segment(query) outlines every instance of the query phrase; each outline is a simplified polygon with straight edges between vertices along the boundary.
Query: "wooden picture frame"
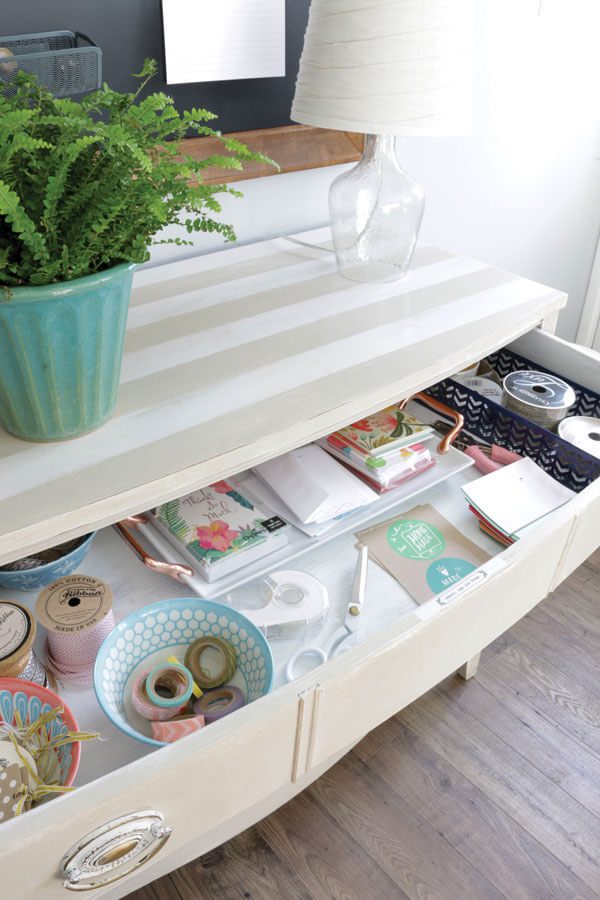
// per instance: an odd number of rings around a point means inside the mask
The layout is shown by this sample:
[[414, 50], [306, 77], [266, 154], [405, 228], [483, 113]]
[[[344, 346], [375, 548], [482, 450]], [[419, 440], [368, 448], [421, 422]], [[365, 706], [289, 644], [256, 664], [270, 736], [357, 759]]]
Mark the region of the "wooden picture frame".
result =
[[[364, 135], [301, 125], [291, 125], [233, 133], [229, 136], [236, 137], [255, 151], [260, 152], [276, 161], [280, 167], [279, 172], [269, 165], [251, 162], [245, 165], [243, 172], [211, 168], [205, 170], [203, 181], [208, 184], [222, 184], [290, 172], [354, 162], [361, 157]], [[182, 142], [182, 150], [198, 159], [206, 158], [214, 153], [224, 152], [217, 138], [188, 138]]]

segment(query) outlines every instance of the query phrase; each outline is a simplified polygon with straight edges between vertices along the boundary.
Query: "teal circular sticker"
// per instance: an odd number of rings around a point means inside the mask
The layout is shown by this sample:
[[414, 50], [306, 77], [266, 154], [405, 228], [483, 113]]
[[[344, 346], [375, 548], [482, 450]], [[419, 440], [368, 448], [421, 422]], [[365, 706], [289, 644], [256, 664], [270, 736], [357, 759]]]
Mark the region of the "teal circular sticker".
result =
[[430, 588], [435, 594], [440, 593], [453, 585], [472, 572], [476, 570], [476, 566], [469, 562], [458, 558], [441, 558], [432, 563], [428, 568], [426, 574], [426, 579]]
[[432, 560], [440, 556], [445, 547], [445, 541], [441, 532], [436, 528], [421, 520], [400, 519], [391, 524], [387, 531], [387, 540], [391, 548], [401, 556], [414, 560]]

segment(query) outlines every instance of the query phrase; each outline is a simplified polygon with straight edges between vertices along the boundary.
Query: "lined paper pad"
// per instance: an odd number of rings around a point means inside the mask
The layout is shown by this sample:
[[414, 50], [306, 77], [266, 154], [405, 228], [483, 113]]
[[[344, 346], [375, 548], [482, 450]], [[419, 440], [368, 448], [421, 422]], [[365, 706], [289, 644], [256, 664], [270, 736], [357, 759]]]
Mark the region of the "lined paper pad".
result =
[[285, 0], [162, 0], [167, 84], [174, 84], [285, 76]]

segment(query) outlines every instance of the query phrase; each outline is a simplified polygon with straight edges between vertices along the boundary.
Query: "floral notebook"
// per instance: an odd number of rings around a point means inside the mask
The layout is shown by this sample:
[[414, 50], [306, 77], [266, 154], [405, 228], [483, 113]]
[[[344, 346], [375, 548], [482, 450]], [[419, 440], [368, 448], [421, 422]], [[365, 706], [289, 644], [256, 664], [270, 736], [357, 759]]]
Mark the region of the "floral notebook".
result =
[[370, 457], [382, 456], [401, 447], [425, 440], [434, 433], [432, 427], [421, 422], [408, 413], [400, 409], [398, 404], [377, 412], [333, 433], [327, 439], [333, 446], [347, 445]]
[[157, 508], [154, 515], [155, 524], [207, 580], [214, 580], [286, 545], [290, 526], [283, 519], [246, 497], [234, 483], [221, 481], [180, 498], [166, 503]]

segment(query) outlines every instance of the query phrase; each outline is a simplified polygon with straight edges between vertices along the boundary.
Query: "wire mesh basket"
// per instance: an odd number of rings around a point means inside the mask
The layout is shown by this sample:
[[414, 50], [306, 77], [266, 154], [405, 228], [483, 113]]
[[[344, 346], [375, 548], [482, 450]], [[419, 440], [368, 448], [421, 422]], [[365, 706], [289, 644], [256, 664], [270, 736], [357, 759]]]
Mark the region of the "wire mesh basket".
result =
[[15, 89], [16, 74], [20, 70], [33, 74], [57, 97], [67, 97], [82, 94], [99, 88], [102, 82], [101, 51], [88, 37], [78, 32], [58, 31], [31, 34], [0, 36], [0, 90], [11, 94]]
[[[556, 434], [481, 395], [450, 378], [428, 389], [428, 393], [462, 414], [465, 419], [465, 430], [489, 444], [494, 443], [529, 457], [559, 482], [578, 493], [600, 476], [600, 460], [562, 439]], [[488, 357], [488, 362], [500, 378], [513, 371], [527, 369], [540, 369], [539, 365], [504, 348]], [[589, 389], [575, 383], [569, 379], [569, 384], [574, 388], [577, 398], [568, 415], [588, 415], [600, 417], [600, 396]], [[544, 367], [544, 371], [560, 376]]]

